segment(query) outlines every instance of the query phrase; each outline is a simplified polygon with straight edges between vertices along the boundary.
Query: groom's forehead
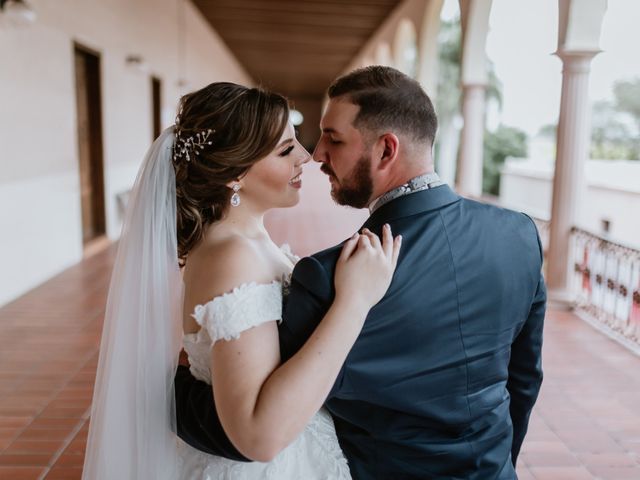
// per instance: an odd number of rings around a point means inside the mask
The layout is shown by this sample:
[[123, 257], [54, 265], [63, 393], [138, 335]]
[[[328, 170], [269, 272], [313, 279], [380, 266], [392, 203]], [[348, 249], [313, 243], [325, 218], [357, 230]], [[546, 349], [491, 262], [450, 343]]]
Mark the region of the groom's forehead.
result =
[[340, 98], [336, 98], [330, 100], [320, 122], [320, 126], [323, 131], [339, 131], [353, 125], [353, 123], [360, 109], [360, 107], [351, 102], [347, 99]]

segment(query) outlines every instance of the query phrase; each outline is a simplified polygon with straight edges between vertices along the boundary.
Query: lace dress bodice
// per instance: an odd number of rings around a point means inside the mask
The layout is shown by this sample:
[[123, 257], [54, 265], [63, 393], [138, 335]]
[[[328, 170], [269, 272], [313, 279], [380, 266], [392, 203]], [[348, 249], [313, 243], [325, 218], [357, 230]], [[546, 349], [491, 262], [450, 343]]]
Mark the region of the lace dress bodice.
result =
[[191, 367], [191, 373], [200, 380], [210, 383], [211, 379], [210, 364], [210, 351], [212, 344], [219, 340], [226, 340], [237, 339], [242, 332], [266, 322], [276, 320], [281, 322], [282, 312], [282, 281], [274, 281], [267, 284], [247, 283], [235, 288], [230, 292], [215, 298], [203, 305], [196, 306], [192, 315], [200, 327], [197, 333], [184, 335], [183, 340], [185, 350], [189, 356]]
[[[297, 439], [269, 463], [252, 463], [238, 462], [206, 454], [179, 440], [182, 465], [182, 479], [197, 480], [245, 480], [276, 479], [283, 480], [296, 479], [339, 480], [351, 478], [346, 460], [339, 446], [332, 419], [326, 411], [321, 410], [313, 418]], [[224, 294], [196, 307], [192, 315], [201, 328], [195, 333], [185, 334], [183, 338], [184, 348], [188, 355], [192, 373], [197, 379], [211, 383], [210, 363], [212, 346], [216, 341], [236, 339], [245, 331], [270, 321], [282, 321], [283, 288], [288, 284], [289, 277], [266, 284], [250, 283], [243, 284]], [[284, 246], [283, 251], [294, 263], [298, 259]]]

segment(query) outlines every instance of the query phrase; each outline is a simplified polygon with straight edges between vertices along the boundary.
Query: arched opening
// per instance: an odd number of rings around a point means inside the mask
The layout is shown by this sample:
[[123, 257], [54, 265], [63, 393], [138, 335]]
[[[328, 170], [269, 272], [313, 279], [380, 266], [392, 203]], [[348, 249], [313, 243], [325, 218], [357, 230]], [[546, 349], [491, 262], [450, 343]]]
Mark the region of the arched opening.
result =
[[376, 49], [375, 56], [375, 60], [376, 64], [381, 65], [390, 66], [394, 66], [393, 58], [392, 56], [391, 49], [388, 43], [384, 42], [378, 45]]
[[361, 63], [360, 66], [361, 67], [363, 68], [369, 66], [374, 65], [375, 63], [374, 59], [371, 57], [368, 56], [363, 58]]
[[418, 53], [416, 29], [412, 21], [405, 18], [399, 24], [395, 33], [393, 55], [395, 65], [399, 70], [415, 79], [417, 72], [417, 65]]

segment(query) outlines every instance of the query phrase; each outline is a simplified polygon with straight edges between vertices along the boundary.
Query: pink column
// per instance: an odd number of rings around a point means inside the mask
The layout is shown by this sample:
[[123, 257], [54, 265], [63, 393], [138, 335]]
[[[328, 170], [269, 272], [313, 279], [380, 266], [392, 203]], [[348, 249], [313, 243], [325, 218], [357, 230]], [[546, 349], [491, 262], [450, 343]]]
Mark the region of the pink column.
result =
[[464, 122], [461, 138], [459, 167], [457, 176], [458, 180], [457, 187], [461, 194], [470, 196], [479, 197], [482, 193], [483, 163], [483, 148], [485, 113], [485, 94], [486, 86], [481, 84], [463, 85], [463, 106], [462, 110]]
[[560, 113], [557, 136], [557, 149], [554, 180], [548, 257], [546, 278], [549, 292], [549, 299], [560, 306], [570, 307], [572, 299], [569, 282], [570, 232], [578, 217], [581, 200], [585, 187], [584, 178], [584, 167], [589, 154], [590, 136], [590, 107], [588, 93], [590, 62], [598, 51], [570, 52], [557, 52], [563, 63], [563, 78]]

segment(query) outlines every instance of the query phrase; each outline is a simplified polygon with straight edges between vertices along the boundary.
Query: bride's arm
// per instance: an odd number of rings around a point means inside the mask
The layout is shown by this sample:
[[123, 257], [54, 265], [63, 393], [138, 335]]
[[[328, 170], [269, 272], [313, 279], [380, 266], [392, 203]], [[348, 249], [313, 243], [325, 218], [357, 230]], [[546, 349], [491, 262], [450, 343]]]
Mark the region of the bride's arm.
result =
[[[399, 241], [394, 242], [389, 230], [385, 229], [383, 247], [374, 235], [355, 237], [348, 241], [338, 262], [336, 273], [336, 296], [334, 302], [314, 332], [301, 349], [287, 362], [279, 366], [280, 360], [277, 326], [275, 322], [269, 322], [246, 331], [236, 340], [215, 342], [212, 352], [212, 382], [215, 401], [221, 423], [230, 440], [243, 455], [258, 461], [269, 461], [297, 437], [311, 418], [321, 407], [361, 329], [369, 309], [381, 298], [388, 286], [398, 255]], [[256, 259], [245, 252], [225, 281], [231, 281], [237, 285], [241, 276], [252, 268], [255, 276]], [[238, 260], [233, 254], [230, 260]]]

